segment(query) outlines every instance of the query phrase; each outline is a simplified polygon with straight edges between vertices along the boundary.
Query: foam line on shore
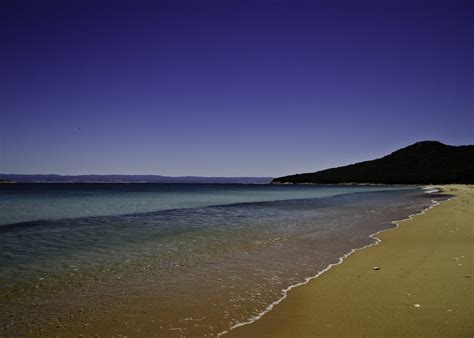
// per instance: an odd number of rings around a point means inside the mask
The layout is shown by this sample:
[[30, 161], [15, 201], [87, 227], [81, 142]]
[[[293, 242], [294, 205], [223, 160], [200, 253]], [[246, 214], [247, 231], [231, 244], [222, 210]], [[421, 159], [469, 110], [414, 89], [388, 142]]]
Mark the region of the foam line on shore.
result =
[[426, 193], [430, 193], [428, 194], [434, 193], [438, 193], [442, 191], [438, 188], [433, 186], [424, 186], [426, 187], [422, 187], [422, 190]]
[[[249, 325], [260, 319], [266, 314], [270, 312], [273, 308], [287, 298], [289, 291], [297, 287], [304, 285], [317, 278], [334, 267], [344, 262], [344, 260], [356, 252], [376, 245], [383, 241], [376, 236], [379, 234], [389, 230], [399, 228], [399, 223], [411, 220], [416, 216], [423, 214], [441, 203], [435, 200], [431, 200], [432, 204], [419, 212], [408, 216], [407, 218], [390, 222], [396, 226], [378, 231], [368, 236], [375, 241], [374, 242], [359, 248], [352, 249], [347, 253], [340, 257], [336, 263], [331, 263], [325, 268], [317, 272], [317, 274], [313, 276], [307, 277], [302, 282], [294, 284], [282, 290], [282, 297], [271, 303], [261, 312], [245, 321], [234, 324], [227, 330], [221, 332], [216, 335], [218, 338], [239, 327]], [[425, 190], [426, 193], [430, 193], [439, 192], [439, 190], [433, 191]], [[443, 201], [450, 200], [455, 197], [451, 197]]]

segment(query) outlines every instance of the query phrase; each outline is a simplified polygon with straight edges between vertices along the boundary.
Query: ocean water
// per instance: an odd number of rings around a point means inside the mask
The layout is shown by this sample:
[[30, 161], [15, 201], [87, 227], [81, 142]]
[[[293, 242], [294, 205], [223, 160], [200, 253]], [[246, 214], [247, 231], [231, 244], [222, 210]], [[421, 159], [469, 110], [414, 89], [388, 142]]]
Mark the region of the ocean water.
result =
[[261, 313], [268, 305], [282, 297], [282, 290], [315, 274], [352, 249], [372, 243], [370, 234], [394, 226], [391, 222], [421, 211], [443, 197], [427, 194], [414, 187], [346, 186], [208, 185], [137, 184], [15, 184], [0, 186], [0, 325], [3, 335], [48, 333], [113, 334], [156, 336], [212, 336]]

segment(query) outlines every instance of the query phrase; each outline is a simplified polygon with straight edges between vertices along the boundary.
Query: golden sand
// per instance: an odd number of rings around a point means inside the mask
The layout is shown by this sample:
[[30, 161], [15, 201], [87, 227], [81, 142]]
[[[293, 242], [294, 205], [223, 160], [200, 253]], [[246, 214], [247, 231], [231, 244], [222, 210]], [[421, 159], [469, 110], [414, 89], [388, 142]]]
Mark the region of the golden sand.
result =
[[436, 337], [472, 337], [474, 333], [474, 275], [473, 262], [474, 240], [474, 186], [449, 185], [441, 188], [456, 197], [406, 221], [399, 222], [400, 227], [377, 235], [382, 240], [380, 244], [357, 252], [310, 283], [290, 291], [286, 299], [258, 321], [232, 330], [225, 336], [234, 337], [303, 337], [326, 336], [413, 336]]

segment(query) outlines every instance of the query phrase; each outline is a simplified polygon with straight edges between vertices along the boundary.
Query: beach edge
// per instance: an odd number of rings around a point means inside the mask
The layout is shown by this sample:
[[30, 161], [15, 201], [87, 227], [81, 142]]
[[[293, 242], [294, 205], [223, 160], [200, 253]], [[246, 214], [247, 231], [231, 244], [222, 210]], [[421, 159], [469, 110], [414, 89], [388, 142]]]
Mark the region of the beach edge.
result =
[[[437, 192], [450, 195], [454, 195], [446, 200], [439, 202], [433, 200], [431, 205], [417, 213], [410, 215], [404, 219], [392, 221], [393, 227], [375, 232], [369, 236], [374, 242], [359, 248], [352, 249], [347, 253], [339, 258], [337, 262], [329, 265], [325, 268], [321, 270], [315, 275], [307, 278], [302, 282], [290, 286], [282, 291], [282, 297], [267, 306], [265, 310], [243, 322], [237, 323], [225, 331], [218, 334], [218, 336], [267, 336], [266, 326], [272, 327], [268, 332], [268, 336], [288, 336], [291, 332], [291, 327], [298, 327], [298, 316], [293, 316], [292, 320], [297, 322], [295, 325], [290, 325], [286, 328], [281, 316], [277, 314], [271, 315], [277, 309], [281, 312], [290, 312], [288, 307], [292, 306], [287, 304], [295, 292], [304, 293], [303, 289], [318, 288], [319, 281], [324, 275], [326, 279], [334, 278], [334, 267], [343, 267], [352, 263], [347, 260], [352, 257], [356, 257], [355, 253], [366, 252], [368, 248], [375, 247], [384, 242], [385, 234], [390, 233], [396, 238], [402, 223], [412, 223], [431, 210], [436, 206], [440, 206], [467, 194], [464, 190], [469, 190], [472, 195], [473, 190], [472, 186], [464, 185], [436, 185], [435, 187], [431, 186], [423, 187], [426, 192], [431, 193]], [[317, 335], [317, 327], [316, 330], [306, 330], [306, 336], [310, 335], [312, 336]], [[292, 333], [302, 335], [302, 330], [297, 330]], [[329, 334], [326, 330], [322, 335]], [[375, 271], [380, 268], [374, 266]], [[277, 320], [270, 317], [277, 317]], [[306, 303], [310, 303], [309, 299]], [[283, 330], [276, 329], [277, 327]], [[282, 310], [283, 307], [287, 308]]]

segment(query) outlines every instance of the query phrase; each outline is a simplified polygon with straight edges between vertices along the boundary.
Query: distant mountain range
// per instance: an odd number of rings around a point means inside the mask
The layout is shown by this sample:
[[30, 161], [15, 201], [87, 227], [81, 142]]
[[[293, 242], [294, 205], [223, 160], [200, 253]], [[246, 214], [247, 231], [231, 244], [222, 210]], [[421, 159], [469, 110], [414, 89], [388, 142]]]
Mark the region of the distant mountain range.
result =
[[53, 175], [55, 174], [47, 175], [35, 174], [31, 175], [23, 174], [0, 174], [0, 183], [8, 183], [12, 182], [19, 183], [174, 183], [225, 184], [268, 184], [273, 179], [270, 177], [205, 177], [189, 176], [175, 177], [155, 175]]
[[474, 184], [474, 145], [452, 146], [435, 141], [422, 141], [398, 150], [384, 157], [377, 159], [311, 173], [306, 173], [286, 176], [273, 179], [272, 183], [311, 183], [332, 184], [349, 183], [400, 184], [446, 184], [453, 183]]

